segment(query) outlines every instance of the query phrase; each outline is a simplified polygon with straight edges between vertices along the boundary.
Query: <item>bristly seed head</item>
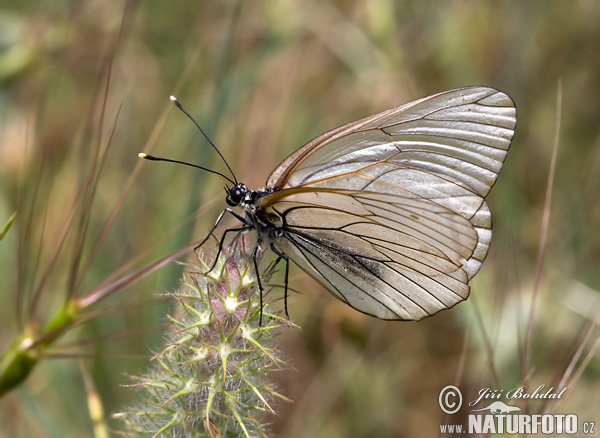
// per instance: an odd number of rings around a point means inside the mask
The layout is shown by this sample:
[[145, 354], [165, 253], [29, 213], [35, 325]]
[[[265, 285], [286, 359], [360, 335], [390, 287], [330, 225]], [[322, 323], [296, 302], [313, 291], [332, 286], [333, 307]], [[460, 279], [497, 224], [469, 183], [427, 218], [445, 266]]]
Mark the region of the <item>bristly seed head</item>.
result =
[[271, 340], [279, 320], [269, 308], [268, 299], [263, 310], [263, 325], [258, 327], [260, 311], [256, 284], [251, 266], [252, 262], [245, 247], [245, 236], [240, 236], [233, 248], [224, 248], [224, 255], [218, 264], [221, 268], [207, 277], [201, 274], [201, 267], [185, 274], [185, 289], [172, 295], [177, 297], [178, 311], [172, 319], [174, 323], [167, 336], [167, 347], [155, 356], [157, 365], [153, 370], [141, 379], [144, 393], [141, 404], [115, 416], [126, 422], [128, 436], [146, 436], [166, 433], [173, 436], [189, 434], [228, 436], [266, 436], [265, 427], [259, 420], [267, 412], [273, 412], [270, 402], [276, 398], [286, 399], [276, 392], [275, 385], [269, 381], [269, 375], [285, 366]]

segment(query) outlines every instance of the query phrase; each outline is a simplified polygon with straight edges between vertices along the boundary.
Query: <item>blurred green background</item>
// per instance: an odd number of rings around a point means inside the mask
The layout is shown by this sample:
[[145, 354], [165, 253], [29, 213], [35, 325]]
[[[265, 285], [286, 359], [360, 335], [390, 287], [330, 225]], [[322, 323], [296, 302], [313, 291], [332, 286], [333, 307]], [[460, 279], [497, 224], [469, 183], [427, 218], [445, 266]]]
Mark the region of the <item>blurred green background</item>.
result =
[[[285, 329], [279, 338], [282, 354], [296, 369], [279, 374], [280, 391], [295, 402], [277, 404], [278, 415], [268, 418], [273, 435], [292, 437], [438, 436], [440, 423], [464, 423], [467, 409], [446, 419], [437, 402], [440, 389], [455, 383], [469, 402], [482, 387], [510, 389], [520, 385], [556, 387], [563, 378], [569, 389], [551, 412], [578, 414], [580, 420], [600, 421], [600, 366], [597, 327], [584, 339], [600, 307], [600, 201], [600, 2], [593, 0], [467, 1], [318, 0], [290, 1], [51, 1], [27, 2], [4, 0], [0, 8], [0, 228], [17, 209], [17, 222], [0, 243], [0, 351], [18, 334], [17, 308], [28, 306], [59, 244], [69, 211], [99, 146], [108, 150], [92, 204], [79, 205], [90, 213], [84, 224], [89, 236], [82, 248], [85, 260], [133, 174], [132, 186], [79, 285], [68, 285], [77, 239], [68, 236], [44, 284], [33, 318], [41, 324], [69, 292], [85, 293], [140, 254], [139, 267], [204, 236], [225, 203], [220, 177], [169, 164], [141, 163], [136, 153], [144, 151], [225, 171], [223, 165], [191, 124], [167, 99], [174, 93], [218, 145], [241, 181], [254, 189], [263, 185], [269, 172], [290, 153], [315, 136], [344, 123], [429, 94], [468, 85], [491, 85], [511, 95], [518, 108], [517, 132], [500, 178], [488, 198], [494, 219], [494, 241], [485, 265], [473, 282], [470, 300], [419, 323], [385, 322], [362, 315], [337, 301], [297, 268], [292, 268], [290, 314], [300, 330]], [[127, 374], [143, 373], [150, 355], [160, 347], [164, 322], [171, 303], [157, 295], [176, 289], [183, 267], [174, 262], [111, 296], [97, 308], [106, 310], [68, 333], [56, 347], [54, 357], [40, 362], [26, 383], [0, 400], [0, 437], [79, 437], [93, 434], [80, 360], [57, 355], [90, 356], [83, 362], [97, 388], [107, 416], [136, 399]], [[557, 127], [556, 106], [559, 82], [562, 86], [562, 111], [556, 172], [531, 346], [526, 339], [548, 177]], [[530, 413], [542, 413], [548, 404], [519, 402]], [[113, 334], [126, 335], [84, 345], [82, 341]], [[107, 419], [113, 429], [120, 423]]]

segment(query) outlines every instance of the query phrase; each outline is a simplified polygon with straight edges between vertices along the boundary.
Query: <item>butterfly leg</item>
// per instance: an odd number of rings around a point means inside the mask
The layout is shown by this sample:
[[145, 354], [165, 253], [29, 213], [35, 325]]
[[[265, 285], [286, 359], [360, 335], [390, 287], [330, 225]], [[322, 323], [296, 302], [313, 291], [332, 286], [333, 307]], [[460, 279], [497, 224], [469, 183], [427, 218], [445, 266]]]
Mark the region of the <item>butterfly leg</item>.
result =
[[260, 249], [260, 245], [263, 239], [259, 236], [251, 256], [253, 261], [256, 276], [259, 289], [260, 297], [260, 309], [259, 326], [262, 326], [263, 308], [263, 288], [258, 267], [257, 256]]
[[220, 241], [218, 251], [213, 263], [211, 266], [204, 274], [205, 275], [209, 274], [215, 267], [218, 261], [219, 255], [221, 254], [223, 246], [227, 233], [231, 232], [235, 232], [246, 231], [252, 229], [252, 227], [245, 226], [243, 227], [226, 229], [223, 233], [223, 234]]
[[285, 270], [284, 291], [284, 306], [286, 319], [289, 320], [288, 308], [288, 304], [287, 300], [288, 296], [288, 285], [289, 263], [289, 258], [283, 253], [276, 249], [272, 242], [270, 246], [273, 252], [279, 256], [274, 265], [275, 267], [279, 261], [283, 259], [286, 264]]
[[228, 208], [226, 208], [221, 212], [216, 221], [214, 225], [206, 237], [202, 241], [202, 242], [193, 248], [195, 253], [208, 240], [215, 230], [219, 224], [223, 217], [226, 212], [228, 212], [246, 225], [244, 227], [228, 229], [224, 232], [219, 244], [218, 252], [212, 265], [204, 274], [205, 276], [212, 271], [216, 265], [219, 256], [222, 250], [223, 245], [225, 237], [228, 232], [235, 231], [242, 231], [247, 230], [252, 228], [250, 223], [247, 220], [247, 219]]

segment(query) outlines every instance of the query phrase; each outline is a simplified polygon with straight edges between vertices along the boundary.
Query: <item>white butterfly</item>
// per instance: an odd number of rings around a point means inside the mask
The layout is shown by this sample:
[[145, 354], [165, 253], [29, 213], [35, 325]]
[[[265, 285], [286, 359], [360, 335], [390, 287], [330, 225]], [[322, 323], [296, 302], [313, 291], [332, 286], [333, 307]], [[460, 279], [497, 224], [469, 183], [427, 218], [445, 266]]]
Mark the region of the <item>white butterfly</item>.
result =
[[[516, 123], [516, 109], [511, 98], [496, 89], [484, 87], [470, 87], [443, 92], [402, 105], [334, 129], [312, 140], [283, 161], [270, 175], [265, 188], [255, 191], [222, 175], [234, 185], [228, 190], [227, 203], [245, 210], [245, 217], [227, 208], [221, 213], [213, 230], [227, 211], [245, 223], [234, 231], [257, 230], [259, 237], [254, 253], [254, 258], [261, 244], [268, 244], [280, 258], [293, 261], [340, 300], [364, 313], [386, 320], [418, 320], [453, 306], [469, 297], [469, 280], [479, 271], [489, 250], [492, 220], [485, 198], [493, 185], [502, 166], [512, 139]], [[156, 159], [141, 153], [144, 158]]]

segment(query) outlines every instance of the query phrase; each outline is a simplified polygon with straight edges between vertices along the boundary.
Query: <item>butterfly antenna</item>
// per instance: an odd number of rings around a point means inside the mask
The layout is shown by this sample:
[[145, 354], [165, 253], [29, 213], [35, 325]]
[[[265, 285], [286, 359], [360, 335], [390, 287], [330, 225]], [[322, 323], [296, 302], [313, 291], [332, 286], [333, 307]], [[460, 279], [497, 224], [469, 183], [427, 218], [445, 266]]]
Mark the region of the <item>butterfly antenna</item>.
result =
[[[182, 105], [174, 96], [170, 96], [170, 100], [192, 121], [205, 138], [218, 154], [222, 160], [225, 164], [232, 176], [236, 185], [237, 183], [237, 179], [235, 175], [227, 162], [224, 157], [215, 145], [195, 120]], [[227, 180], [231, 181], [228, 177]]]
[[154, 156], [143, 153], [139, 153], [137, 157], [153, 161], [159, 161], [170, 162], [174, 163], [181, 164], [203, 170], [211, 173], [216, 174], [222, 177], [234, 185], [237, 184], [237, 180], [234, 181], [220, 172], [209, 169], [190, 163], [177, 160], [170, 159], [159, 157]]

